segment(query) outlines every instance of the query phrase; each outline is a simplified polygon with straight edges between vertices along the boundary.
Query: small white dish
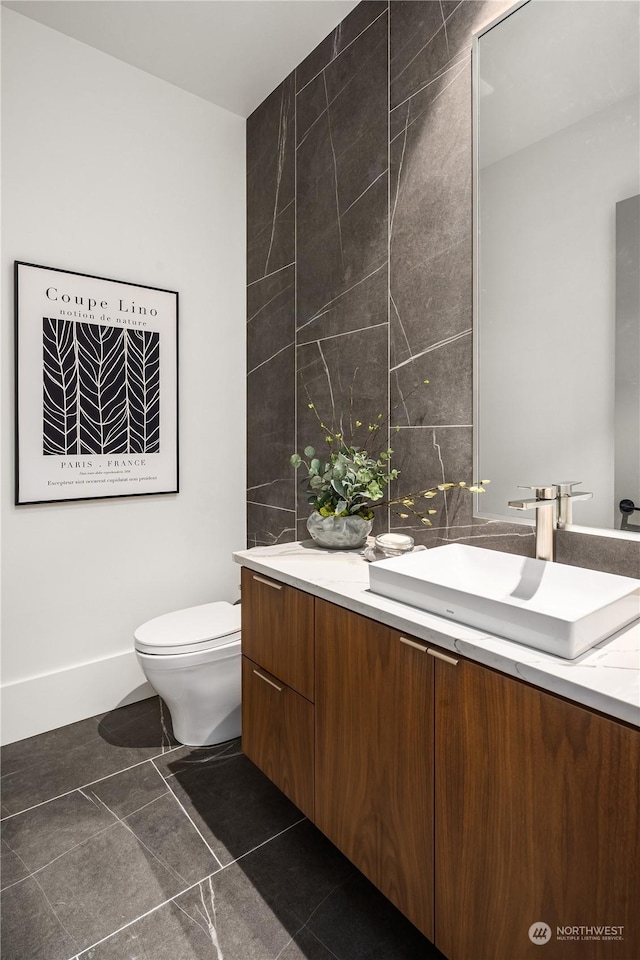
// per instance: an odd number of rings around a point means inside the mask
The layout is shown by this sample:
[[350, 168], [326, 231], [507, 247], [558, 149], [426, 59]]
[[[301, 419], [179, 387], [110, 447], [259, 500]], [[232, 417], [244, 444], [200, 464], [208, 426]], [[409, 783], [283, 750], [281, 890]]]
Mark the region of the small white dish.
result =
[[414, 544], [413, 538], [407, 535], [392, 533], [384, 533], [376, 536], [375, 541], [376, 548], [387, 557], [395, 557], [400, 556], [413, 550]]

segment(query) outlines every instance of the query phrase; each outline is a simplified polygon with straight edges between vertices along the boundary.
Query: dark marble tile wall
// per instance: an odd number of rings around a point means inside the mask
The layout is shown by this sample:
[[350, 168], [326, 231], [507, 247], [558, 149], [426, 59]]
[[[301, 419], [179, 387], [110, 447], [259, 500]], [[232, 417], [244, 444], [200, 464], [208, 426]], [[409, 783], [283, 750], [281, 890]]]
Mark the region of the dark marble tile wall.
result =
[[[324, 442], [310, 399], [327, 423], [347, 425], [349, 413], [367, 423], [388, 409], [388, 3], [374, 0], [360, 4], [249, 118], [247, 132], [248, 200], [248, 545], [275, 543], [307, 536], [303, 523], [309, 510], [289, 463], [290, 454], [310, 443], [319, 448]], [[275, 250], [265, 269], [266, 236], [273, 234]], [[280, 201], [276, 201], [280, 166], [284, 172]]]
[[295, 83], [292, 75], [247, 120], [247, 403], [249, 422], [247, 461], [247, 497], [249, 545], [295, 539], [295, 479], [287, 460], [295, 444]]
[[[310, 443], [318, 449], [324, 443], [309, 397], [324, 421], [350, 434], [349, 418], [368, 422], [387, 409], [388, 323], [386, 296], [388, 271], [387, 214], [388, 178], [387, 125], [387, 84], [388, 14], [386, 2], [362, 3], [334, 34], [334, 40], [316, 49], [297, 71], [297, 403], [298, 447]], [[298, 536], [306, 540], [305, 520], [309, 511], [303, 494], [298, 505]]]
[[[382, 413], [399, 470], [398, 496], [445, 481], [472, 481], [472, 469], [472, 262], [471, 49], [473, 33], [511, 6], [512, 0], [387, 0], [361, 3], [248, 119], [249, 351], [249, 545], [306, 538], [307, 502], [287, 459], [291, 451], [323, 443], [310, 399], [324, 420], [347, 427], [351, 411], [366, 424]], [[409, 529], [416, 539], [432, 545], [459, 540], [530, 556], [535, 551], [531, 526], [473, 519], [469, 494], [458, 488], [439, 495], [427, 505], [434, 509], [431, 528], [393, 513], [378, 516], [377, 527]], [[565, 562], [616, 568], [618, 551], [600, 550], [585, 538], [565, 536], [559, 549]], [[282, 273], [257, 280], [277, 268]]]
[[558, 562], [640, 579], [640, 545], [637, 540], [625, 540], [620, 538], [558, 530], [556, 534], [556, 558]]
[[[448, 481], [470, 481], [472, 469], [472, 259], [471, 48], [473, 33], [510, 5], [506, 2], [417, 2], [396, 0], [390, 4], [389, 150], [390, 162], [390, 404], [396, 464], [401, 471], [399, 489], [402, 494]], [[408, 529], [416, 539], [432, 545], [461, 539], [519, 553], [533, 553], [533, 539], [529, 527], [473, 520], [471, 495], [457, 487], [428, 502], [434, 512], [429, 529], [391, 513], [390, 529]]]
[[[470, 56], [472, 32], [508, 5], [507, 1], [362, 2], [249, 118], [247, 131], [249, 292], [248, 299], [248, 521], [250, 546], [306, 537], [307, 502], [288, 463], [288, 454], [309, 444], [323, 445], [316, 415], [350, 433], [349, 421], [359, 419], [366, 425], [383, 415], [380, 447], [391, 441], [402, 476], [397, 494], [449, 480], [471, 480], [471, 221]], [[469, 494], [453, 491], [434, 500], [433, 528], [415, 527], [417, 538], [434, 542], [471, 535], [513, 549], [529, 549], [529, 529], [472, 523]], [[411, 521], [380, 512], [377, 527], [411, 526]]]

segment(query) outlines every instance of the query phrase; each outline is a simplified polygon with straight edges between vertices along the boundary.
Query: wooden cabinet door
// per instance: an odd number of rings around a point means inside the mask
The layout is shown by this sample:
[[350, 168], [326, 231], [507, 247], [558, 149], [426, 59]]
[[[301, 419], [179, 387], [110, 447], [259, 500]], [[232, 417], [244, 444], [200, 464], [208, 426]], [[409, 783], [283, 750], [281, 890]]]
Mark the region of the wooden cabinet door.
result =
[[425, 935], [433, 940], [433, 661], [419, 648], [402, 643], [398, 632], [329, 603], [316, 600], [316, 824]]
[[242, 571], [242, 652], [310, 701], [314, 701], [313, 664], [314, 655], [313, 626], [314, 598], [292, 587], [278, 583], [243, 566]]
[[[435, 663], [435, 771], [436, 945], [451, 960], [599, 960], [640, 958], [640, 732], [468, 661], [460, 660], [457, 666]], [[558, 940], [557, 927], [624, 926], [623, 940]], [[551, 927], [549, 942], [529, 940], [529, 928]]]
[[313, 705], [248, 658], [243, 656], [242, 696], [243, 726], [242, 746], [245, 753], [282, 791], [303, 813], [313, 820], [313, 793], [314, 759]]

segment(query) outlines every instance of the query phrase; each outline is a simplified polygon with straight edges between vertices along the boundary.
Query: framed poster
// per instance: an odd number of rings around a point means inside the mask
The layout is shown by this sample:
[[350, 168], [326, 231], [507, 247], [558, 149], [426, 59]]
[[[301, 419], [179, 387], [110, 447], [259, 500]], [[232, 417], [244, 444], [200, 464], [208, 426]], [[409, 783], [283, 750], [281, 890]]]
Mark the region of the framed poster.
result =
[[177, 342], [178, 292], [15, 261], [16, 354], [16, 504], [23, 504], [178, 492], [178, 346]]

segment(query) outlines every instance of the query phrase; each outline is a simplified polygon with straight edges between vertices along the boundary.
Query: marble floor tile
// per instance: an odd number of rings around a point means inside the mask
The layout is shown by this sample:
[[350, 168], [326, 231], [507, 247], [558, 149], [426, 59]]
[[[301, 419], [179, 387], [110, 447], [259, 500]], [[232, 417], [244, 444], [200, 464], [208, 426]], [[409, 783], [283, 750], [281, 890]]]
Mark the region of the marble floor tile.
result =
[[118, 822], [112, 827], [50, 864], [37, 874], [37, 880], [60, 922], [82, 950], [102, 938], [178, 893], [185, 885], [178, 872], [162, 862], [140, 844], [137, 838], [125, 824]]
[[[178, 960], [217, 960], [228, 955], [216, 950], [216, 944], [202, 915], [195, 921], [185, 914], [184, 909], [171, 902], [167, 906], [93, 948], [81, 954], [79, 960]], [[278, 960], [335, 960], [335, 956], [331, 953], [307, 930], [303, 930], [279, 952]]]
[[356, 960], [441, 960], [441, 955], [307, 820], [242, 858], [81, 955], [82, 960], [222, 960]]
[[[83, 960], [178, 960], [264, 960], [275, 958], [290, 946], [291, 936], [286, 926], [296, 927], [290, 915], [283, 921], [272, 912], [236, 865], [226, 870], [221, 884], [216, 877], [205, 880], [166, 905], [80, 955]], [[291, 953], [291, 959], [301, 954]]]
[[155, 696], [126, 707], [118, 708], [104, 715], [99, 725], [99, 735], [107, 742], [120, 749], [149, 747], [155, 749], [169, 748], [178, 744], [173, 735], [170, 712], [161, 699]]
[[357, 872], [336, 893], [324, 901], [308, 922], [308, 930], [339, 960], [447, 960], [362, 874]]
[[112, 711], [108, 714], [70, 725], [71, 729], [65, 735], [64, 728], [44, 734], [42, 742], [37, 737], [11, 744], [2, 751], [3, 774], [1, 779], [4, 816], [17, 813], [158, 755], [177, 744], [171, 733], [166, 709], [163, 718], [159, 698], [153, 698]]
[[[249, 960], [274, 960], [290, 947], [301, 926], [285, 907], [278, 915], [270, 906], [238, 865], [234, 864], [220, 874], [201, 882], [158, 910], [81, 955], [83, 960], [175, 960]], [[290, 952], [291, 960], [305, 954]]]
[[11, 886], [20, 880], [24, 879], [29, 875], [29, 871], [18, 855], [12, 851], [3, 839], [0, 844], [0, 865], [1, 889]]
[[[290, 911], [300, 925], [292, 935], [297, 937], [305, 929], [339, 960], [435, 960], [441, 956], [419, 932], [309, 821], [304, 821], [246, 857], [230, 869], [241, 868], [261, 897], [276, 915], [283, 917]], [[225, 870], [212, 879], [222, 891]]]
[[[214, 927], [221, 954], [226, 960], [274, 960], [298, 931], [301, 926], [285, 903], [273, 904], [265, 892], [256, 887], [244, 869], [244, 864], [235, 863], [214, 877], [176, 899], [176, 903], [194, 923], [202, 922], [203, 916]], [[273, 862], [274, 870], [278, 869], [277, 863]]]
[[[149, 762], [105, 780], [88, 793], [78, 791], [15, 816], [2, 823], [6, 846], [32, 874], [27, 880], [16, 882], [6, 892], [11, 896], [3, 904], [3, 916], [12, 942], [20, 928], [17, 916], [36, 898], [43, 918], [43, 942], [48, 944], [53, 921], [71, 938], [77, 949], [86, 947], [184, 890], [190, 885], [219, 869], [220, 865], [155, 768]], [[52, 960], [43, 952], [43, 960]]]
[[99, 736], [98, 729], [105, 714], [101, 714], [91, 718], [77, 722], [31, 737], [2, 746], [0, 753], [2, 764], [2, 776], [11, 775], [60, 753], [68, 751], [70, 745], [79, 746], [93, 741]]
[[81, 953], [80, 960], [178, 960], [218, 960], [206, 922], [199, 918], [199, 923], [194, 922], [174, 901], [170, 902]]
[[78, 946], [62, 924], [35, 877], [30, 877], [4, 891], [2, 897], [1, 943], [3, 960], [68, 960], [76, 955]]
[[167, 786], [155, 766], [149, 761], [99, 781], [85, 788], [84, 792], [89, 799], [95, 799], [112, 813], [117, 818], [127, 817], [147, 804], [167, 793]]
[[171, 759], [167, 758], [163, 770], [170, 788], [186, 810], [221, 863], [227, 864], [268, 840], [300, 819], [303, 814], [243, 755], [228, 757], [222, 755], [206, 763], [187, 765], [184, 758], [179, 758], [174, 766]]
[[114, 824], [116, 818], [109, 811], [78, 791], [40, 805], [26, 812], [11, 817], [1, 823], [2, 841], [20, 859], [31, 874]]
[[[218, 868], [217, 863], [194, 833], [192, 826], [177, 807], [172, 812], [163, 798], [144, 808], [145, 818], [120, 822], [54, 861], [36, 875], [39, 884], [61, 923], [81, 948], [87, 947], [183, 890], [199, 867], [205, 875]], [[199, 854], [199, 864], [194, 857], [194, 853]], [[168, 840], [171, 829], [175, 835]]]
[[325, 902], [340, 890], [347, 881], [357, 873], [356, 869], [332, 843], [308, 820], [304, 820], [246, 856], [238, 864], [253, 886], [276, 913], [290, 912], [299, 927], [307, 924]]
[[148, 852], [160, 863], [177, 876], [184, 887], [194, 883], [218, 869], [220, 863], [197, 829], [187, 816], [173, 795], [168, 793], [125, 818], [124, 822]]

